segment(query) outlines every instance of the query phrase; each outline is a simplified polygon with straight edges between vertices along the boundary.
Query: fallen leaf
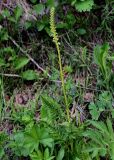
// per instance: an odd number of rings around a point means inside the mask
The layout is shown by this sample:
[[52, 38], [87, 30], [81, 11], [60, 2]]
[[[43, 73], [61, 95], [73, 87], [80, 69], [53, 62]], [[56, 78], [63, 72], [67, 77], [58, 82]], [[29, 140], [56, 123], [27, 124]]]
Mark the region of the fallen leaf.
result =
[[87, 102], [92, 102], [93, 100], [94, 94], [89, 92], [85, 94], [84, 97], [84, 101]]

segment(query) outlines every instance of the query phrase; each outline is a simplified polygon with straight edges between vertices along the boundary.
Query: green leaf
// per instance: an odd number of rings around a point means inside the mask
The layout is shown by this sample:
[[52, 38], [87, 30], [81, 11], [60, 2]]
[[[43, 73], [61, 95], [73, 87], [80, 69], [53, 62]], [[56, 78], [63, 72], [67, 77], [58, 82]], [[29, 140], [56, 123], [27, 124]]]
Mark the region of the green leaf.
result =
[[54, 159], [54, 156], [50, 156], [50, 153], [48, 148], [46, 148], [44, 152], [44, 160], [50, 160]]
[[45, 8], [43, 4], [38, 4], [34, 6], [34, 9], [37, 14], [42, 14]]
[[19, 20], [23, 13], [23, 11], [22, 7], [19, 6], [18, 5], [14, 11], [15, 18], [16, 22]]
[[112, 95], [108, 92], [107, 91], [103, 92], [103, 93], [99, 95], [99, 101], [98, 105], [100, 103], [102, 107], [102, 109], [106, 109], [104, 108], [111, 109], [112, 107]]
[[10, 47], [5, 47], [7, 48], [3, 48], [1, 51], [4, 55], [8, 54], [6, 55], [11, 55], [12, 57], [16, 57], [16, 54], [14, 49]]
[[31, 122], [32, 119], [31, 119], [30, 115], [23, 115], [22, 117], [22, 121], [25, 123]]
[[112, 122], [110, 119], [107, 119], [106, 123], [102, 121], [89, 121], [90, 123], [91, 126], [92, 124], [92, 129], [89, 129], [87, 130], [82, 134], [86, 137], [88, 137], [89, 147], [87, 150], [89, 152], [91, 152], [93, 157], [95, 157], [99, 155], [99, 156], [104, 157], [107, 155], [109, 155], [108, 157], [110, 160], [113, 156], [114, 159], [114, 132]]
[[107, 121], [107, 127], [110, 134], [110, 138], [114, 139], [114, 132], [111, 120], [108, 118], [107, 119], [106, 123]]
[[75, 0], [71, 3], [74, 5], [75, 5], [76, 10], [80, 12], [90, 11], [91, 10], [93, 5], [94, 5], [94, 1], [92, 0], [83, 0], [77, 1]]
[[68, 24], [63, 22], [59, 22], [56, 26], [56, 28], [60, 29], [64, 28], [65, 30], [68, 26]]
[[10, 21], [14, 23], [16, 23], [16, 19], [15, 16], [11, 16], [7, 19]]
[[114, 61], [114, 56], [110, 56], [109, 55], [108, 60]]
[[[0, 76], [0, 86], [3, 86], [2, 85], [2, 80]], [[1, 90], [1, 87], [0, 88]]]
[[51, 28], [45, 27], [45, 30], [50, 37], [52, 35], [50, 29]]
[[83, 28], [79, 28], [78, 30], [77, 28], [77, 32], [79, 35], [83, 35], [86, 34], [86, 30]]
[[67, 29], [69, 29], [73, 28], [74, 24], [75, 26], [76, 21], [76, 17], [73, 15], [75, 14], [69, 13], [66, 15], [66, 22], [68, 25], [67, 24]]
[[3, 157], [5, 153], [3, 148], [1, 146], [0, 149], [0, 159], [2, 160]]
[[37, 2], [37, 0], [30, 0], [33, 4]]
[[111, 141], [110, 148], [110, 154], [111, 160], [114, 160], [114, 140], [112, 143]]
[[24, 146], [24, 133], [22, 132], [17, 132], [19, 133], [15, 133], [14, 136], [13, 134], [10, 140], [10, 142], [8, 146], [10, 149], [11, 147], [11, 150], [16, 154], [14, 155], [20, 156], [24, 155], [22, 156], [28, 156], [29, 152], [27, 147], [26, 149]]
[[68, 73], [72, 73], [73, 71], [72, 67], [69, 65], [70, 66], [66, 65], [64, 68], [64, 71]]
[[37, 73], [33, 70], [28, 70], [24, 72], [23, 71], [21, 75], [23, 79], [28, 80], [34, 80], [38, 78], [38, 74], [35, 74]]
[[49, 150], [47, 147], [44, 152], [44, 160], [47, 160], [48, 159], [50, 155]]
[[111, 112], [112, 118], [114, 118], [114, 110], [113, 108]]
[[[109, 131], [108, 133], [107, 127], [105, 123], [101, 121], [97, 122], [98, 121], [90, 121], [90, 125], [91, 123], [96, 129], [100, 131], [99, 135], [103, 133], [104, 134], [105, 132], [106, 135], [104, 136], [108, 135], [109, 137]], [[98, 137], [97, 136], [97, 138], [98, 138]]]
[[43, 155], [41, 151], [39, 150], [36, 152], [34, 152], [30, 154], [31, 160], [43, 160]]
[[27, 148], [29, 153], [31, 154], [34, 150], [37, 151], [39, 144], [39, 136], [37, 132], [37, 129], [34, 125], [33, 127], [30, 131], [30, 133], [28, 132], [29, 133], [25, 133], [24, 147]]
[[98, 110], [95, 104], [94, 103], [90, 103], [89, 107], [90, 113], [91, 115], [93, 120], [98, 120], [99, 116], [100, 116], [100, 112]]
[[82, 160], [80, 159], [76, 157], [75, 160]]
[[24, 67], [30, 60], [26, 57], [17, 57], [19, 58], [15, 59], [14, 64], [14, 68], [17, 70]]
[[101, 70], [104, 77], [106, 80], [109, 76], [109, 70], [108, 72], [109, 68], [109, 67], [107, 63], [107, 60], [109, 48], [110, 48], [108, 43], [105, 43], [105, 44], [101, 46], [97, 45], [94, 50], [94, 58], [100, 69]]
[[53, 140], [54, 139], [50, 138], [46, 137], [48, 138], [44, 138], [40, 140], [41, 141], [39, 142], [45, 146], [47, 146], [51, 148], [53, 145]]
[[38, 31], [42, 31], [44, 29], [45, 25], [44, 23], [40, 22], [39, 23], [38, 21], [37, 26]]
[[27, 29], [31, 28], [33, 24], [29, 21], [27, 21], [24, 23], [24, 27]]
[[2, 12], [3, 19], [4, 18], [6, 18], [10, 16], [10, 13], [8, 9], [4, 9]]
[[51, 7], [55, 7], [57, 4], [58, 3], [54, 1], [56, 0], [47, 0], [47, 6], [51, 8]]
[[25, 135], [25, 140], [24, 144], [25, 142], [24, 146], [27, 148], [29, 148], [31, 154], [33, 151], [33, 150], [37, 151], [39, 144], [41, 144], [46, 147], [46, 146], [51, 147], [52, 147], [53, 143], [53, 140], [50, 136], [47, 129], [43, 128], [38, 127], [40, 126], [34, 125], [30, 131], [31, 132], [26, 132]]
[[50, 157], [49, 149], [47, 147], [44, 152], [44, 156], [43, 153], [39, 150], [36, 152], [31, 153], [30, 156], [32, 160], [50, 160], [54, 159], [54, 156], [52, 156]]
[[[42, 95], [44, 96], [41, 97], [42, 101], [41, 114], [41, 119], [42, 119], [47, 122], [49, 123], [53, 123], [55, 119], [56, 120], [57, 118], [61, 118], [60, 117], [63, 118], [64, 117], [64, 113], [61, 107], [55, 100], [50, 97]], [[57, 116], [59, 115], [59, 117]]]
[[58, 153], [56, 160], [63, 160], [65, 152], [63, 147], [62, 146]]
[[4, 59], [0, 58], [0, 67], [5, 66], [5, 62]]
[[7, 41], [9, 37], [8, 34], [7, 30], [2, 28], [1, 30], [0, 28], [0, 41]]

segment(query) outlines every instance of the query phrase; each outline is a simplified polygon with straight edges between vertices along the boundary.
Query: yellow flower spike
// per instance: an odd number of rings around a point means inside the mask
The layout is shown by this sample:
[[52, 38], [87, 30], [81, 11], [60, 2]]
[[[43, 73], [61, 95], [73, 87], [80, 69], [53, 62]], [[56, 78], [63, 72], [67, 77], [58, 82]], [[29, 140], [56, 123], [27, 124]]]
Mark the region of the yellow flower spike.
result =
[[65, 86], [64, 79], [63, 71], [62, 66], [61, 56], [60, 49], [59, 44], [60, 46], [58, 35], [56, 31], [55, 18], [55, 9], [53, 6], [50, 11], [50, 27], [53, 39], [53, 41], [55, 44], [58, 54], [59, 63], [60, 71], [60, 75], [62, 84], [62, 88], [64, 96], [65, 103], [66, 107], [67, 119], [69, 123], [70, 121], [70, 115], [68, 101], [67, 99]]

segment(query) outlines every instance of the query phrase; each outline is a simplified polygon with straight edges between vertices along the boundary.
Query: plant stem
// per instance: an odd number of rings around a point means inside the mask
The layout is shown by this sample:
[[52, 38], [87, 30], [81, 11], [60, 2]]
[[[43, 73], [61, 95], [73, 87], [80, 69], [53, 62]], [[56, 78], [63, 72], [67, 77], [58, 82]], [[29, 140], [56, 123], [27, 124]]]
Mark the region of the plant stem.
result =
[[60, 49], [58, 44], [56, 44], [56, 46], [58, 54], [59, 63], [60, 71], [60, 75], [62, 84], [62, 88], [64, 96], [65, 103], [66, 107], [66, 110], [68, 122], [70, 122], [69, 108], [68, 101], [67, 99], [65, 86], [64, 79], [63, 70], [62, 65], [61, 56]]
[[55, 9], [53, 8], [51, 8], [50, 15], [50, 26], [53, 38], [53, 40], [55, 44], [58, 54], [58, 56], [59, 62], [58, 60], [60, 69], [60, 76], [62, 85], [63, 95], [64, 93], [64, 98], [66, 109], [67, 119], [69, 123], [70, 121], [70, 115], [69, 112], [70, 114], [69, 109], [68, 100], [67, 99], [65, 86], [64, 79], [63, 71], [61, 57], [60, 49], [58, 39], [58, 35], [56, 31], [55, 23], [54, 19], [54, 15], [55, 11], [54, 13]]

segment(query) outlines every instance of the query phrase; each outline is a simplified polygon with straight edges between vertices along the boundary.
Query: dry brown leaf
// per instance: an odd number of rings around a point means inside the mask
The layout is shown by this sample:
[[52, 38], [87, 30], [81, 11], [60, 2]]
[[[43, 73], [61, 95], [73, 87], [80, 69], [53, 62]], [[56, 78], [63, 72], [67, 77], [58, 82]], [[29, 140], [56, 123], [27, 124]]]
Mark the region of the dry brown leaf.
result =
[[93, 101], [94, 95], [93, 93], [89, 92], [87, 93], [85, 93], [84, 98], [85, 103], [86, 102], [90, 102]]

